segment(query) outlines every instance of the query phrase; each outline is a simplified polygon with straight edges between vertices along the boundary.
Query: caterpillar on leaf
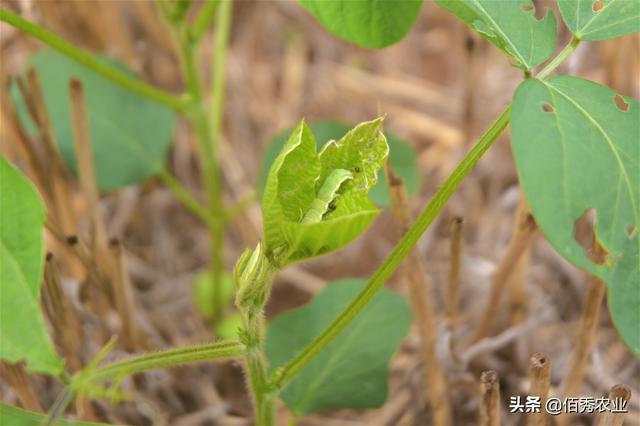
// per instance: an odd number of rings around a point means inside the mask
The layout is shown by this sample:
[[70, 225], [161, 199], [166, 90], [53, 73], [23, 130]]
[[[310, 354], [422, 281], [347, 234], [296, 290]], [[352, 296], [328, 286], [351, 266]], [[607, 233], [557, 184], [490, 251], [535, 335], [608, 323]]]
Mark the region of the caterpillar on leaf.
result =
[[338, 191], [343, 183], [353, 178], [352, 172], [344, 169], [336, 169], [331, 172], [322, 185], [319, 190], [309, 209], [303, 217], [301, 223], [306, 224], [319, 223], [322, 219], [323, 215], [330, 211], [335, 210], [334, 200], [337, 196]]

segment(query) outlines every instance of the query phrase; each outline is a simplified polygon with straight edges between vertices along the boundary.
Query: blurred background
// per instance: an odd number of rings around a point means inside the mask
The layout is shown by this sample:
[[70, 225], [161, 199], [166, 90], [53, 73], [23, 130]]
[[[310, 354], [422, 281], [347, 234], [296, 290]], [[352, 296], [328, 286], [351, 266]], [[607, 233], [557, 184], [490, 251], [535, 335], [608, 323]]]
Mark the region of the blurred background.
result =
[[[336, 120], [353, 124], [386, 114], [384, 128], [412, 146], [420, 175], [410, 205], [414, 218], [474, 142], [505, 107], [523, 76], [505, 56], [431, 1], [426, 1], [412, 30], [399, 44], [377, 51], [360, 48], [331, 36], [295, 1], [234, 1], [221, 146], [221, 163], [226, 203], [243, 202], [247, 208], [226, 227], [224, 264], [229, 271], [245, 247], [254, 247], [263, 232], [257, 189], [263, 153], [274, 136], [305, 119], [309, 121]], [[558, 256], [540, 233], [535, 234], [510, 277], [512, 292], [504, 296], [492, 334], [478, 346], [465, 344], [486, 307], [491, 280], [517, 230], [518, 206], [523, 204], [506, 131], [483, 158], [418, 244], [430, 284], [437, 326], [437, 353], [448, 381], [447, 392], [457, 425], [477, 425], [480, 372], [493, 368], [500, 377], [504, 424], [525, 424], [524, 416], [508, 412], [509, 397], [528, 393], [527, 364], [531, 354], [543, 350], [552, 361], [551, 393], [557, 392], [569, 369], [574, 341], [587, 290], [588, 276]], [[138, 185], [101, 193], [100, 206], [108, 236], [120, 239], [137, 309], [133, 315], [153, 348], [201, 343], [212, 338], [211, 326], [194, 305], [193, 281], [207, 267], [209, 248], [206, 226], [185, 210], [158, 178], [150, 178]], [[42, 25], [81, 48], [120, 60], [151, 84], [177, 94], [184, 88], [174, 42], [153, 1], [99, 0], [1, 0], [0, 5]], [[85, 414], [96, 420], [120, 424], [177, 425], [250, 425], [251, 406], [238, 364], [220, 365], [205, 364], [150, 372], [126, 379], [122, 387], [131, 397], [114, 407], [105, 399], [94, 400]], [[401, 234], [388, 209], [362, 237], [337, 254], [294, 265], [278, 275], [267, 313], [268, 317], [302, 304], [333, 280], [350, 277], [368, 278], [386, 257]], [[299, 425], [428, 425], [433, 410], [426, 401], [422, 356], [415, 324], [390, 366], [389, 396], [384, 407], [362, 411], [342, 410], [307, 416], [298, 420]], [[628, 97], [640, 98], [640, 38], [635, 34], [610, 41], [583, 44], [559, 70], [606, 84]], [[640, 364], [619, 339], [603, 306], [592, 353], [589, 358], [582, 389], [584, 395], [603, 396], [615, 383], [625, 383], [633, 390], [626, 424], [640, 424]], [[27, 163], [18, 145], [19, 129], [8, 108], [10, 80], [21, 72], [32, 54], [45, 46], [5, 24], [0, 24], [2, 103], [0, 152], [19, 165]], [[185, 119], [179, 119], [166, 162], [176, 178], [198, 197], [204, 199], [193, 132]], [[462, 250], [458, 318], [452, 323], [445, 309], [451, 262], [451, 226], [459, 216], [465, 221], [461, 232]], [[105, 344], [100, 329], [117, 327], [117, 317], [92, 315], [78, 306], [83, 337], [79, 357], [85, 363]], [[43, 376], [28, 376], [40, 404], [46, 411], [60, 390], [59, 384]], [[49, 237], [48, 247], [61, 262], [64, 287], [72, 294], [82, 276], [65, 262], [66, 253]], [[74, 182], [70, 182], [72, 207], [79, 219], [81, 237], [87, 229], [87, 206]], [[209, 76], [214, 40], [209, 34], [198, 54], [204, 76]], [[21, 405], [10, 379], [2, 374], [0, 393], [4, 402]], [[388, 285], [397, 292], [408, 293], [399, 273]], [[592, 414], [572, 417], [571, 424], [592, 424]], [[565, 28], [559, 29], [559, 47], [566, 45], [571, 34]], [[536, 1], [538, 16], [554, 2]], [[280, 419], [288, 419], [287, 409], [279, 402]], [[109, 357], [123, 355], [125, 349], [117, 347]]]

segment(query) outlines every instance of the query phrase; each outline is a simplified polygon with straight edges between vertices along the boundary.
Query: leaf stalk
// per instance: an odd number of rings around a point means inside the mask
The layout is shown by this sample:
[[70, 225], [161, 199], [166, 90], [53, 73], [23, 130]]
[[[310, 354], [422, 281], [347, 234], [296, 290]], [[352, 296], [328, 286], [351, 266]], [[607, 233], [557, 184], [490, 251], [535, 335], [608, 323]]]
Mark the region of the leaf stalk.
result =
[[[243, 355], [245, 349], [244, 345], [237, 341], [219, 341], [216, 342], [174, 349], [158, 352], [145, 354], [114, 362], [88, 372], [88, 376], [81, 379], [81, 383], [92, 383], [99, 382], [154, 369], [172, 367], [195, 362], [209, 360], [219, 360], [239, 357]], [[75, 379], [77, 380], [79, 376], [76, 374]]]
[[559, 52], [557, 56], [552, 59], [535, 77], [539, 79], [544, 79], [550, 75], [567, 57], [573, 53], [580, 43], [580, 39], [574, 36], [567, 45]]

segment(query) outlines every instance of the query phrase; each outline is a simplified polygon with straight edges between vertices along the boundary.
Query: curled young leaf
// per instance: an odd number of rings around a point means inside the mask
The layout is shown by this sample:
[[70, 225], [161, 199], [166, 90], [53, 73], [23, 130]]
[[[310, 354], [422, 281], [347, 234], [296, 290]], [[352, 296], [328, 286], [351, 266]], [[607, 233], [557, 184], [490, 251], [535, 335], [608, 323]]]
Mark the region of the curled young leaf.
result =
[[388, 154], [388, 145], [380, 130], [382, 118], [375, 120], [358, 125], [338, 141], [330, 141], [318, 155], [316, 148], [316, 141], [311, 131], [303, 121], [294, 131], [280, 154], [274, 162], [269, 173], [263, 199], [264, 232], [267, 256], [276, 265], [280, 267], [286, 264], [339, 249], [360, 235], [380, 212], [368, 197], [368, 192], [377, 183], [377, 174]]
[[[384, 131], [389, 148], [389, 156], [387, 160], [395, 173], [404, 180], [409, 198], [418, 192], [420, 180], [420, 173], [417, 166], [416, 153], [410, 144], [392, 133]], [[268, 173], [273, 163], [296, 128], [292, 127], [276, 134], [268, 144], [263, 155], [258, 182], [258, 191], [262, 196], [266, 184]], [[320, 121], [307, 123], [318, 141], [320, 150], [325, 149], [321, 142], [341, 139], [353, 126], [338, 121], [330, 120], [328, 121]], [[388, 188], [384, 174], [379, 172], [378, 182], [369, 192], [369, 196], [376, 206], [382, 208], [389, 207], [390, 203]]]

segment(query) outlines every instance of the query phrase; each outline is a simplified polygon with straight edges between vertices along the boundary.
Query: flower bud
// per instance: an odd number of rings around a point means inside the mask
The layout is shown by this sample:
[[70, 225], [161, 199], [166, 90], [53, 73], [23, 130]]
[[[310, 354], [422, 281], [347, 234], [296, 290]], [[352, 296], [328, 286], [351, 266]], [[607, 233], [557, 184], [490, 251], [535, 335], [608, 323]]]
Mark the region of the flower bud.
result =
[[248, 307], [251, 305], [261, 308], [266, 301], [276, 270], [266, 256], [262, 245], [260, 242], [253, 251], [247, 250], [240, 257], [234, 269], [234, 280], [236, 287], [236, 305], [240, 308]]

